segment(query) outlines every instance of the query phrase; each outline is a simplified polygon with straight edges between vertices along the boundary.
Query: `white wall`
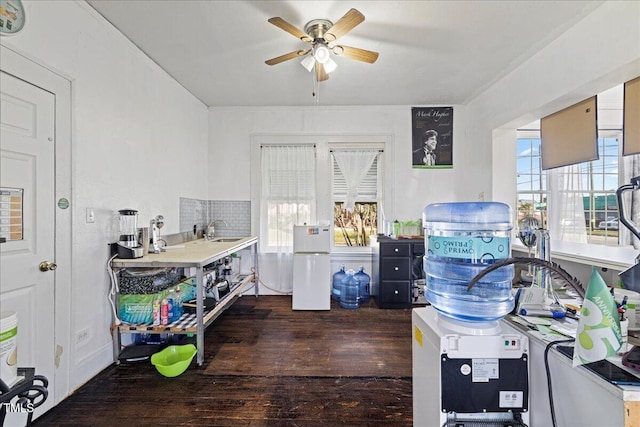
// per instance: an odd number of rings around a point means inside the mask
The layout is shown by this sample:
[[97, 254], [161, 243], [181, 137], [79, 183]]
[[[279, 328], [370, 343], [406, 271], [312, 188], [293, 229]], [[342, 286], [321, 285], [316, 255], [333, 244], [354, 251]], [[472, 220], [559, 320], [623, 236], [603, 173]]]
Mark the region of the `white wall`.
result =
[[[489, 193], [491, 188], [491, 155], [490, 146], [476, 143], [474, 135], [468, 132], [465, 106], [454, 105], [453, 154], [453, 169], [440, 169], [436, 170], [412, 169], [411, 164], [412, 141], [411, 134], [411, 106], [341, 107], [322, 107], [292, 108], [284, 107], [210, 108], [209, 127], [210, 163], [215, 165], [215, 173], [209, 176], [209, 198], [228, 200], [249, 200], [251, 195], [250, 173], [259, 173], [259, 165], [251, 165], [251, 135], [300, 135], [301, 139], [313, 134], [319, 140], [339, 140], [339, 134], [349, 139], [360, 136], [365, 143], [368, 135], [390, 135], [393, 145], [393, 157], [387, 160], [393, 173], [388, 182], [394, 195], [385, 201], [384, 212], [390, 219], [411, 220], [421, 218], [422, 210], [428, 203], [463, 200], [476, 200], [480, 192]], [[475, 177], [472, 181], [465, 178], [470, 174]]]
[[[491, 147], [475, 143], [475, 136], [466, 129], [467, 118], [464, 106], [454, 105], [453, 134], [453, 169], [424, 170], [412, 168], [411, 106], [341, 107], [314, 107], [298, 108], [276, 107], [247, 107], [211, 108], [209, 115], [210, 164], [215, 165], [214, 172], [209, 177], [209, 198], [221, 200], [250, 200], [256, 193], [251, 192], [251, 174], [260, 172], [259, 157], [252, 153], [252, 141], [275, 140], [291, 143], [296, 140], [305, 143], [313, 142], [317, 144], [331, 142], [357, 142], [388, 141], [391, 146], [386, 148], [384, 177], [386, 189], [383, 209], [387, 219], [420, 220], [424, 206], [432, 202], [476, 200], [481, 192], [490, 197], [491, 181]], [[332, 271], [337, 271], [339, 265], [344, 264], [349, 268], [365, 267], [366, 272], [371, 273], [370, 257], [360, 254], [332, 253]], [[277, 264], [266, 262], [263, 256], [260, 268], [261, 280], [276, 289], [288, 290], [277, 283], [279, 275], [271, 268]], [[257, 234], [257, 219], [253, 217], [253, 233]], [[252, 200], [254, 213], [259, 200]], [[268, 289], [262, 288], [261, 293], [270, 293]]]
[[526, 124], [611, 88], [640, 74], [640, 1], [609, 1], [604, 3], [591, 14], [571, 28], [468, 104], [469, 108], [473, 109], [476, 122], [492, 128], [505, 126], [514, 127]]
[[[640, 1], [610, 1], [605, 3], [584, 19], [468, 104], [474, 123], [489, 130], [501, 127], [512, 130], [632, 79], [640, 75]], [[493, 168], [494, 196], [500, 200], [513, 200], [514, 188], [500, 184], [514, 176], [515, 166], [515, 157], [511, 151], [504, 151], [504, 155]], [[483, 138], [491, 138], [491, 133], [481, 132]], [[505, 142], [496, 140], [498, 147]], [[495, 154], [500, 155], [499, 149]]]
[[[64, 349], [62, 357], [71, 357], [71, 390], [86, 381], [113, 361], [110, 331], [111, 316], [106, 298], [109, 284], [105, 266], [109, 255], [107, 244], [118, 237], [116, 210], [124, 208], [133, 208], [140, 211], [140, 227], [157, 214], [163, 214], [167, 220], [163, 233], [179, 232], [179, 197], [205, 198], [207, 194], [206, 170], [207, 134], [207, 111], [205, 106], [178, 84], [84, 2], [58, 1], [25, 1], [28, 25], [18, 35], [1, 38], [1, 43], [72, 81], [72, 263], [72, 283], [56, 283], [71, 288], [71, 342], [75, 344], [75, 334], [84, 327], [90, 330], [90, 338], [77, 348]], [[95, 209], [96, 223], [85, 223], [85, 210], [89, 207]]]

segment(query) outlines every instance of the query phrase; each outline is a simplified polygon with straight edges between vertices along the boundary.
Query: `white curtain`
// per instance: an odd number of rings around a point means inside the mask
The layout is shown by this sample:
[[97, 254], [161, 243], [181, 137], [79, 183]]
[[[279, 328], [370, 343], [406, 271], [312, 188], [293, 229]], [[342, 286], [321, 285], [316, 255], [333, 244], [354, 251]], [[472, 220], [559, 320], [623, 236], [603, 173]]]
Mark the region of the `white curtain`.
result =
[[[623, 193], [625, 212], [625, 218], [638, 226], [640, 223], [640, 192], [637, 190], [633, 191], [629, 190]], [[624, 180], [623, 184], [630, 184], [632, 178], [640, 176], [640, 155], [623, 156], [623, 172]], [[630, 232], [626, 226], [619, 222], [619, 236], [621, 246], [632, 245], [636, 249], [640, 249], [640, 241]], [[619, 215], [622, 215], [622, 207], [619, 206]]]
[[552, 239], [558, 240], [587, 243], [587, 236], [583, 197], [587, 193], [579, 164], [556, 168], [547, 171], [548, 197], [548, 229]]
[[260, 214], [260, 258], [261, 262], [260, 273], [264, 283], [280, 292], [288, 292], [292, 291], [293, 257], [293, 225], [315, 222], [316, 193], [315, 176], [315, 147], [311, 145], [294, 145], [272, 146], [265, 145], [261, 150], [261, 191]]
[[345, 179], [347, 187], [347, 191], [344, 208], [349, 211], [353, 210], [355, 206], [355, 202], [358, 196], [358, 187], [366, 175], [379, 152], [378, 150], [360, 150], [356, 151], [334, 151], [333, 155]]

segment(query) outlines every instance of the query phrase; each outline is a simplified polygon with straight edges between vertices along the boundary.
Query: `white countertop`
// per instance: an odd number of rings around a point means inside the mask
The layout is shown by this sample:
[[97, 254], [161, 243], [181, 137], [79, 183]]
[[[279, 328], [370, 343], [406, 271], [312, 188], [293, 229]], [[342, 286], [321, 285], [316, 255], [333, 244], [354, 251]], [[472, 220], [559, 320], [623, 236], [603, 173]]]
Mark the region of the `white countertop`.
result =
[[[552, 240], [550, 243], [552, 259], [557, 260], [562, 260], [612, 269], [618, 271], [623, 271], [635, 264], [635, 258], [639, 253], [632, 248], [600, 245], [580, 243], [564, 241]], [[528, 248], [512, 239], [512, 250], [522, 252], [527, 252]]]
[[[158, 254], [150, 253], [140, 258], [130, 259], [122, 259], [117, 257], [113, 259], [112, 264], [115, 267], [158, 267], [163, 266], [186, 267], [201, 267], [257, 243], [258, 238], [251, 236], [241, 238], [235, 241], [215, 241], [200, 239], [176, 245]], [[226, 239], [236, 239], [234, 238], [223, 238]]]

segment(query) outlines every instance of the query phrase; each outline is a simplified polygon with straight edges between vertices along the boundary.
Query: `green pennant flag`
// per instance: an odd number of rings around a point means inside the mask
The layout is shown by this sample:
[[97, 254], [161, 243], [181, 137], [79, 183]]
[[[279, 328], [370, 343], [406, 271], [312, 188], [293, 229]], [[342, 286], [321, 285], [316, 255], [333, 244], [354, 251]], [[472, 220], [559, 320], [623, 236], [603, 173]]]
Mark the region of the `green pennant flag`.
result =
[[578, 324], [573, 361], [573, 366], [599, 361], [616, 354], [622, 345], [622, 340], [619, 315], [614, 299], [604, 281], [594, 267], [589, 281]]

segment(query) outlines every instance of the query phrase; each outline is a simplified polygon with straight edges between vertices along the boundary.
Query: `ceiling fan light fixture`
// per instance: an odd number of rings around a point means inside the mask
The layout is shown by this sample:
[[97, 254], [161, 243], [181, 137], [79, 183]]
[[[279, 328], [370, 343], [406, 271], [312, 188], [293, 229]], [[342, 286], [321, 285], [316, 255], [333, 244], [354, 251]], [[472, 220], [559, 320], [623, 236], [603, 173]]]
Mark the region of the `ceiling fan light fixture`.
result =
[[333, 71], [337, 68], [337, 63], [333, 60], [330, 58], [328, 58], [326, 62], [322, 65], [324, 65], [324, 69], [327, 74], [332, 72]]
[[315, 59], [312, 55], [308, 55], [301, 61], [301, 65], [310, 72], [312, 71], [315, 63]]
[[315, 48], [314, 52], [314, 56], [317, 62], [324, 64], [328, 61], [330, 60], [330, 52], [326, 45], [320, 45]]
[[315, 84], [325, 81], [329, 78], [328, 74], [337, 68], [336, 62], [332, 59], [333, 55], [373, 64], [378, 58], [378, 52], [342, 45], [330, 46], [328, 45], [347, 33], [364, 21], [364, 15], [355, 9], [351, 9], [334, 24], [326, 19], [313, 19], [304, 26], [304, 31], [279, 17], [269, 18], [268, 22], [302, 41], [310, 44], [308, 48], [291, 52], [266, 60], [266, 64], [272, 66], [296, 58], [303, 57], [300, 64], [310, 72], [315, 71]]

